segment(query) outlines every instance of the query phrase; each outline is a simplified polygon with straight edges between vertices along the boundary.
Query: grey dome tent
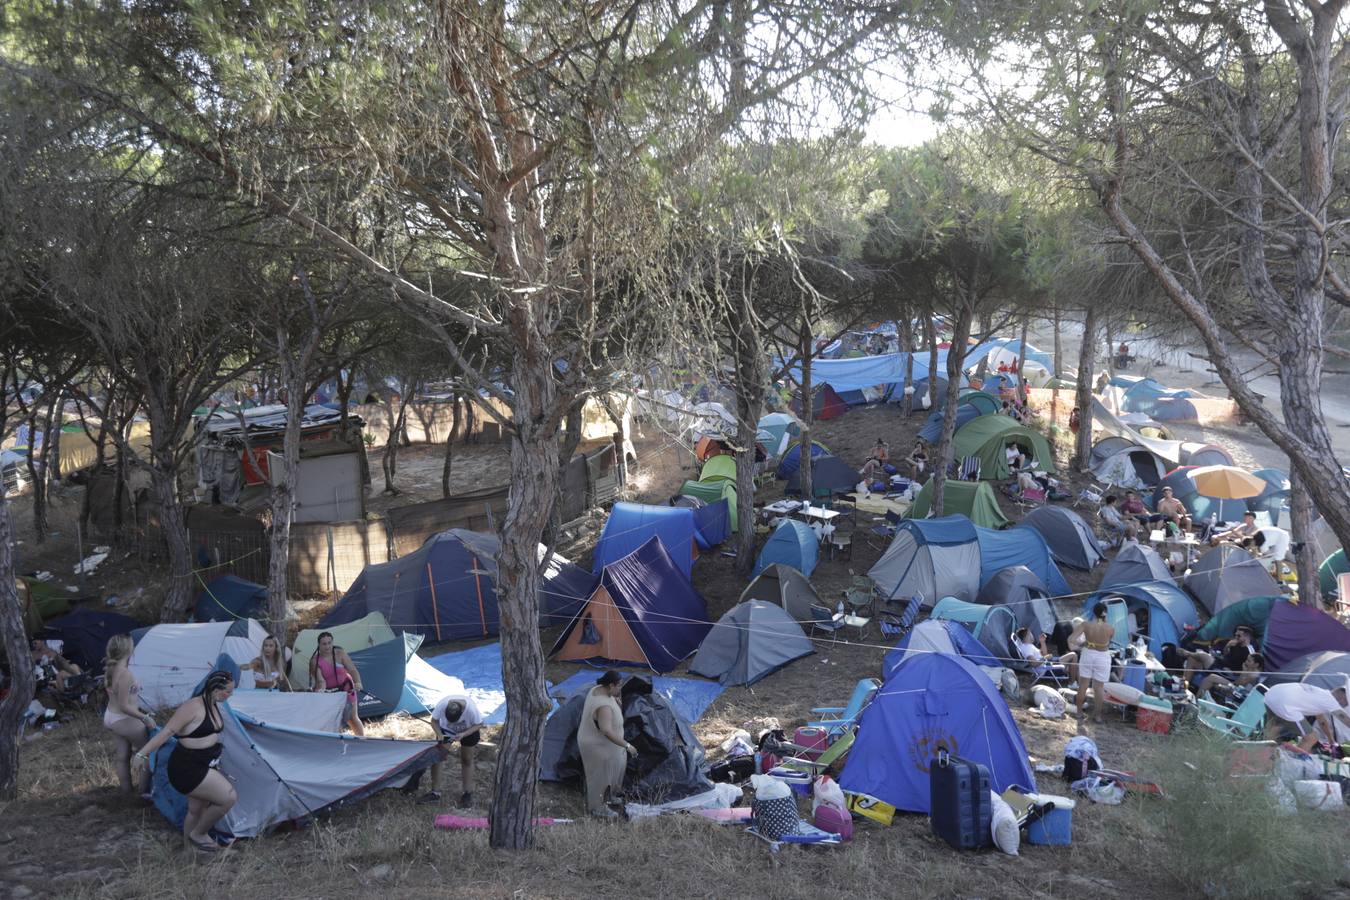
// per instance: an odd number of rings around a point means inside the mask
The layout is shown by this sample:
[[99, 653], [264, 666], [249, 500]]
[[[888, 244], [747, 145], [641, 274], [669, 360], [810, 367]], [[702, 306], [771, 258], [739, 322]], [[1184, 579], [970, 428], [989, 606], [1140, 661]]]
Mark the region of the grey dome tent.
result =
[[[637, 756], [629, 759], [623, 785], [630, 799], [656, 801], [677, 800], [710, 790], [712, 786], [703, 773], [706, 761], [705, 753], [688, 724], [665, 697], [652, 689], [652, 682], [633, 675], [624, 682], [620, 703], [623, 713], [624, 739], [638, 750]], [[546, 723], [540, 761], [540, 780], [557, 782], [578, 779], [583, 775], [582, 761], [576, 737], [589, 687], [569, 697]]]
[[1071, 509], [1055, 506], [1041, 506], [1030, 512], [1020, 524], [1035, 529], [1044, 537], [1054, 559], [1058, 563], [1082, 570], [1090, 570], [1106, 556], [1090, 525]]
[[1279, 586], [1263, 564], [1243, 548], [1230, 544], [1222, 544], [1205, 553], [1194, 565], [1183, 581], [1186, 589], [1212, 616], [1240, 601], [1254, 597], [1278, 596], [1282, 593]]
[[1155, 550], [1136, 543], [1129, 543], [1124, 546], [1107, 568], [1099, 587], [1103, 590], [1114, 585], [1139, 583], [1153, 581], [1164, 581], [1175, 585], [1175, 581], [1166, 564]]
[[976, 600], [978, 604], [989, 606], [999, 605], [1008, 607], [1015, 617], [1017, 626], [1030, 628], [1034, 636], [1053, 633], [1057, 618], [1049, 600], [1049, 593], [1039, 578], [1027, 566], [1012, 566], [999, 571], [981, 588]]
[[1350, 678], [1350, 653], [1338, 651], [1324, 651], [1299, 657], [1284, 666], [1274, 680], [1281, 682], [1299, 681], [1329, 690], [1344, 686]]
[[823, 602], [809, 581], [798, 569], [783, 563], [775, 563], [770, 565], [746, 587], [739, 599], [739, 603], [755, 600], [765, 601], [780, 605], [791, 619], [798, 623], [810, 621], [813, 617], [810, 609], [811, 605], [824, 606]]
[[795, 660], [813, 653], [815, 649], [799, 625], [781, 606], [764, 601], [750, 601], [739, 604], [722, 616], [705, 638], [690, 666], [691, 673], [717, 679], [725, 685], [752, 684]]

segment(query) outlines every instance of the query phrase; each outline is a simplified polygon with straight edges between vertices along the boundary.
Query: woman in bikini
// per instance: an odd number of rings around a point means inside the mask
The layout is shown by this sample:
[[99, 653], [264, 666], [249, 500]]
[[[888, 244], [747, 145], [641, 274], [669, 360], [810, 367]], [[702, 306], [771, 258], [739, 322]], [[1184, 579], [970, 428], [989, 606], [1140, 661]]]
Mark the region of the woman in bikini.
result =
[[319, 635], [318, 646], [310, 661], [310, 680], [314, 691], [320, 692], [341, 690], [346, 692], [348, 700], [346, 710], [347, 722], [356, 736], [364, 736], [364, 729], [358, 714], [358, 692], [363, 689], [360, 674], [348, 655], [341, 647], [335, 647], [332, 633], [324, 632]]
[[133, 788], [131, 773], [131, 755], [142, 748], [148, 739], [149, 732], [156, 724], [152, 716], [140, 707], [139, 698], [140, 687], [128, 667], [135, 643], [129, 634], [120, 634], [108, 639], [105, 657], [105, 680], [108, 700], [103, 719], [104, 725], [113, 735], [117, 748], [116, 769], [122, 793], [147, 795], [150, 788], [148, 771], [143, 772]]
[[268, 636], [262, 643], [260, 654], [245, 667], [255, 672], [254, 683], [255, 688], [265, 690], [290, 691], [291, 687], [286, 675], [284, 654], [275, 636]]
[[219, 706], [233, 694], [234, 682], [230, 673], [218, 670], [210, 674], [197, 694], [177, 708], [167, 724], [134, 756], [137, 768], [148, 767], [149, 760], [170, 737], [177, 737], [178, 741], [167, 761], [167, 775], [170, 786], [188, 798], [188, 808], [183, 827], [184, 840], [190, 846], [204, 853], [214, 853], [223, 848], [210, 834], [211, 829], [227, 814], [237, 801], [237, 794], [229, 781], [218, 769], [223, 746], [220, 735], [224, 727], [224, 713]]

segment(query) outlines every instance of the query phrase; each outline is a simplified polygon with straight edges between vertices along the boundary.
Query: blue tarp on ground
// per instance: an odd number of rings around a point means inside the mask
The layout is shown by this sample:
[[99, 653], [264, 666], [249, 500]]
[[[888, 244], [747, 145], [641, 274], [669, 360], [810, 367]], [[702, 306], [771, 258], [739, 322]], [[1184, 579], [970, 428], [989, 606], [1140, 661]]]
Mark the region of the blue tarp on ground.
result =
[[[719, 682], [671, 676], [649, 676], [655, 692], [664, 696], [679, 715], [690, 723], [696, 722], [708, 708], [725, 689]], [[595, 685], [597, 674], [592, 670], [582, 670], [565, 679], [550, 690], [550, 695], [559, 701]]]
[[777, 563], [793, 567], [809, 578], [818, 562], [819, 544], [814, 531], [804, 523], [793, 519], [784, 519], [770, 536], [761, 551], [752, 576], [757, 577], [770, 565]]
[[228, 621], [243, 618], [263, 619], [267, 609], [267, 590], [265, 586], [231, 575], [222, 575], [210, 581], [198, 596], [192, 619], [197, 622]]
[[941, 750], [988, 767], [991, 791], [1000, 793], [1012, 786], [1035, 789], [1035, 779], [1029, 765], [1027, 749], [1008, 707], [989, 678], [980, 669], [962, 657], [944, 654], [922, 654], [906, 661], [893, 671], [862, 715], [858, 734], [839, 780], [843, 790], [871, 796], [904, 811], [927, 813], [931, 811], [930, 767]]
[[980, 586], [984, 585], [1000, 571], [1011, 566], [1023, 565], [1032, 571], [1041, 581], [1052, 596], [1063, 596], [1072, 592], [1055, 562], [1043, 536], [1033, 528], [1020, 526], [1001, 531], [975, 526], [980, 546], [981, 567]]
[[494, 643], [428, 658], [426, 662], [439, 672], [459, 679], [484, 716], [486, 724], [499, 724], [505, 721], [505, 696], [502, 676], [500, 643]]
[[605, 566], [618, 561], [642, 547], [653, 537], [658, 537], [673, 561], [687, 578], [691, 576], [693, 562], [698, 548], [706, 549], [716, 545], [708, 543], [700, 533], [699, 521], [691, 508], [660, 506], [621, 502], [614, 505], [594, 550], [592, 572], [598, 574]]

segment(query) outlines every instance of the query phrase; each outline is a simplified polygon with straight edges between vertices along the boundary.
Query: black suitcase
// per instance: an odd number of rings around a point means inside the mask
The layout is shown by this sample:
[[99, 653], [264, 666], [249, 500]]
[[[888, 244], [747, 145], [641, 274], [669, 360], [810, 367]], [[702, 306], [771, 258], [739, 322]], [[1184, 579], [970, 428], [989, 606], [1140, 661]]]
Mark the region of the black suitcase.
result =
[[982, 765], [951, 756], [944, 751], [930, 765], [930, 820], [933, 833], [957, 850], [966, 850], [992, 845], [991, 829], [992, 811], [989, 770]]

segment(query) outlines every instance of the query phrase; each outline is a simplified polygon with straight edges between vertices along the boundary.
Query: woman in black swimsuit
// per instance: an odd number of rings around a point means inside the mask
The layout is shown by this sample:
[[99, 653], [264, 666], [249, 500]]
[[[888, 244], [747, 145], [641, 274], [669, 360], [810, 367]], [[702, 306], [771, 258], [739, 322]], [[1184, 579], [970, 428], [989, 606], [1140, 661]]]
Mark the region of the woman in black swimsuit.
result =
[[223, 729], [223, 713], [219, 706], [234, 692], [233, 677], [226, 671], [214, 671], [207, 678], [201, 691], [177, 708], [167, 724], [151, 738], [134, 757], [138, 771], [171, 736], [179, 739], [167, 762], [167, 776], [171, 786], [188, 798], [188, 809], [183, 828], [185, 842], [203, 852], [216, 852], [221, 848], [210, 835], [211, 828], [225, 816], [237, 801], [237, 795], [229, 780], [216, 768], [223, 749], [220, 736]]

